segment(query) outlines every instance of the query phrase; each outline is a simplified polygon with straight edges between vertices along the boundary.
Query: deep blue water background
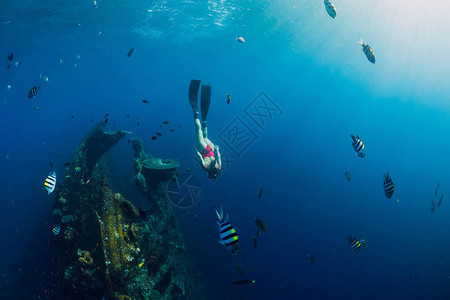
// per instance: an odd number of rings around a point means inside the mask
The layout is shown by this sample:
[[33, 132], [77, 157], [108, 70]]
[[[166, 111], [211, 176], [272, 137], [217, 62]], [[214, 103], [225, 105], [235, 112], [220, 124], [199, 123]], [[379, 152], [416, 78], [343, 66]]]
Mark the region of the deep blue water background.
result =
[[[189, 210], [176, 210], [188, 248], [202, 276], [209, 299], [259, 299], [340, 298], [445, 299], [450, 297], [448, 190], [450, 116], [448, 76], [449, 61], [445, 59], [450, 25], [446, 19], [449, 8], [440, 1], [432, 6], [425, 1], [361, 1], [353, 3], [335, 0], [339, 13], [334, 21], [327, 15], [322, 1], [297, 1], [278, 3], [263, 1], [99, 1], [96, 9], [88, 2], [74, 4], [68, 1], [17, 1], [0, 3], [0, 55], [0, 126], [2, 141], [0, 152], [2, 191], [0, 206], [0, 266], [2, 298], [45, 296], [45, 288], [55, 289], [53, 253], [51, 247], [51, 206], [57, 195], [47, 195], [42, 185], [52, 161], [61, 179], [63, 167], [89, 129], [106, 114], [110, 114], [108, 130], [123, 129], [142, 139], [146, 150], [156, 156], [177, 159], [203, 181], [203, 194], [200, 207]], [[212, 101], [208, 122], [210, 138], [236, 161], [212, 184], [194, 164], [192, 112], [187, 97], [189, 81], [194, 78], [212, 85]], [[129, 143], [123, 141], [106, 155], [115, 163], [115, 188], [139, 206], [146, 204], [132, 182], [132, 152]], [[259, 137], [239, 158], [220, 141], [219, 133], [237, 116], [248, 122]], [[283, 114], [267, 123], [265, 132], [253, 124], [243, 111], [262, 90], [282, 109]], [[219, 245], [214, 206], [222, 204], [239, 233], [241, 244], [238, 256], [233, 256]], [[373, 47], [377, 60], [375, 65], [370, 64], [355, 41], [361, 36]], [[349, 249], [346, 238], [349, 234], [366, 236], [367, 244], [358, 254]], [[261, 237], [255, 250], [250, 241], [257, 231], [252, 219], [256, 216], [264, 220], [269, 228]], [[358, 134], [366, 145], [366, 158], [359, 159], [352, 150], [350, 134]], [[395, 185], [395, 195], [388, 200], [382, 191], [383, 173], [389, 170]], [[235, 271], [238, 264], [245, 272], [245, 278], [258, 280], [253, 286], [230, 286], [228, 282], [242, 277]], [[443, 205], [431, 214], [430, 207], [438, 181], [444, 194]], [[171, 122], [157, 141], [150, 140], [165, 119]], [[34, 100], [27, 99], [28, 89], [42, 83], [42, 89]], [[21, 64], [6, 71], [10, 51]], [[352, 173], [352, 183], [345, 182], [344, 169]], [[262, 199], [256, 198], [261, 184], [265, 186]], [[244, 36], [246, 44], [235, 42], [236, 36]], [[132, 46], [136, 49], [130, 59], [125, 55]], [[38, 74], [46, 74], [50, 80], [43, 83]], [[310, 264], [307, 254], [315, 256], [316, 264]], [[226, 93], [232, 96], [231, 104], [226, 104]]]

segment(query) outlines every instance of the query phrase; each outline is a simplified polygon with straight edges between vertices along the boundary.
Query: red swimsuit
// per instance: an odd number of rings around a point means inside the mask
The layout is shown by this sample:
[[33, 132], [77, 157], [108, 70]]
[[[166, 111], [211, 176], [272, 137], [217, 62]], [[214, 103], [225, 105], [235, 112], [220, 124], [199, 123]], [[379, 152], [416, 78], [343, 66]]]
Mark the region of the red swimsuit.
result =
[[[214, 152], [210, 146], [208, 144], [202, 153], [202, 157], [204, 158], [209, 157], [215, 158]], [[220, 166], [218, 163], [219, 169], [220, 171]], [[206, 170], [206, 165], [204, 165], [204, 166]]]
[[212, 148], [208, 145], [207, 145], [202, 154], [203, 159], [204, 158], [208, 157], [212, 157], [215, 158], [214, 152], [213, 152]]

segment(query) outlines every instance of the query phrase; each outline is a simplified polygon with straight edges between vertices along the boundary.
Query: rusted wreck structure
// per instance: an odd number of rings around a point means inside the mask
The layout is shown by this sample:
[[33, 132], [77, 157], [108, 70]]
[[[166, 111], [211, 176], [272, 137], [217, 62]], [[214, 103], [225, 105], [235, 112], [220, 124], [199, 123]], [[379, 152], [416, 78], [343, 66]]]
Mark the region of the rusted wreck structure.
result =
[[194, 274], [196, 273], [187, 253], [176, 218], [163, 192], [162, 183], [176, 174], [179, 165], [177, 161], [157, 158], [145, 153], [140, 140], [133, 140], [132, 145], [135, 152], [134, 167], [136, 171], [136, 186], [151, 202], [150, 208], [144, 212], [136, 209], [131, 202], [115, 191], [108, 185], [109, 179], [108, 169], [102, 155], [130, 133], [125, 131], [105, 132], [100, 122], [91, 131], [76, 150], [64, 175], [59, 181], [53, 213], [56, 224], [60, 226], [60, 232], [53, 240], [57, 254], [61, 284], [65, 299], [204, 299], [203, 292]]

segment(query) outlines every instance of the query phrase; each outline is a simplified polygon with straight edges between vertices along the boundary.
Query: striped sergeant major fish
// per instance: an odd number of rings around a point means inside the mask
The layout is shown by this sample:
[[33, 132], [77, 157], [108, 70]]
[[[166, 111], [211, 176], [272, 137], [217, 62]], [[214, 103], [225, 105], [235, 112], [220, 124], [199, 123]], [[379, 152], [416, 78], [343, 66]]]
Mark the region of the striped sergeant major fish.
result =
[[220, 240], [218, 243], [223, 244], [226, 249], [236, 255], [239, 245], [239, 239], [235, 229], [234, 228], [228, 221], [228, 213], [225, 219], [223, 217], [223, 209], [221, 205], [220, 212], [220, 214], [216, 209], [216, 213], [219, 220], [218, 221]]
[[45, 181], [44, 184], [45, 188], [48, 193], [49, 194], [53, 192], [55, 188], [56, 184], [56, 174], [53, 170], [48, 176]]
[[327, 13], [334, 19], [337, 13], [337, 11], [335, 5], [329, 0], [325, 0], [324, 3]]
[[384, 176], [384, 192], [387, 198], [390, 199], [392, 196], [394, 192], [394, 185], [392, 180], [389, 175], [389, 170], [386, 175], [385, 173]]
[[351, 174], [346, 170], [344, 174], [347, 181], [350, 182], [351, 180]]
[[353, 236], [349, 236], [351, 237], [348, 237], [348, 243], [354, 252], [359, 252], [361, 247], [366, 244], [366, 241], [364, 237], [360, 238], [359, 240], [353, 237]]
[[30, 89], [28, 93], [28, 98], [32, 99], [33, 98], [37, 95], [41, 88], [41, 85], [37, 86], [35, 86]]
[[362, 49], [367, 58], [371, 63], [375, 64], [375, 57], [373, 49], [366, 43], [363, 41], [362, 36], [360, 40], [360, 41], [355, 42], [359, 44], [362, 46]]
[[53, 235], [56, 236], [59, 234], [60, 230], [60, 225], [55, 225], [52, 229]]
[[360, 139], [358, 135], [351, 135], [352, 140], [353, 140], [352, 144], [353, 148], [358, 156], [362, 158], [366, 157], [365, 156], [365, 148], [364, 144]]

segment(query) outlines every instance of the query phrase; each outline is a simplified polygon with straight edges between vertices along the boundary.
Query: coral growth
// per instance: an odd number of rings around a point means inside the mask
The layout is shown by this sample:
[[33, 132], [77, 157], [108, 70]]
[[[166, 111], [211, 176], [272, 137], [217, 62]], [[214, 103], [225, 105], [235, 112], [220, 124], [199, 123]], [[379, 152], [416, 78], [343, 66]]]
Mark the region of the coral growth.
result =
[[82, 257], [79, 257], [78, 260], [82, 263], [87, 265], [91, 265], [93, 264], [93, 260], [89, 252], [90, 251], [85, 251]]
[[115, 192], [110, 186], [110, 178], [104, 153], [129, 133], [124, 131], [110, 132], [102, 131], [103, 121], [94, 127], [77, 149], [71, 160], [71, 165], [79, 167], [78, 171], [71, 167], [66, 169], [66, 174], [60, 185], [59, 196], [54, 205], [54, 218], [61, 226], [64, 231], [64, 238], [53, 238], [57, 255], [57, 259], [60, 269], [62, 299], [118, 299], [122, 300], [165, 299], [205, 299], [201, 287], [194, 275], [195, 271], [190, 261], [173, 211], [165, 196], [161, 183], [176, 174], [179, 163], [175, 161], [156, 158], [144, 152], [141, 141], [133, 141], [135, 156], [136, 181], [138, 189], [150, 202], [149, 206], [139, 211], [120, 194]]

